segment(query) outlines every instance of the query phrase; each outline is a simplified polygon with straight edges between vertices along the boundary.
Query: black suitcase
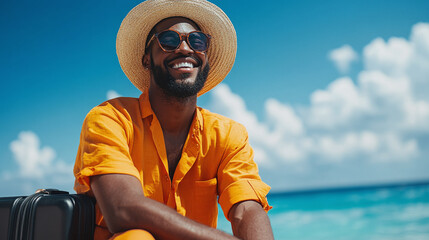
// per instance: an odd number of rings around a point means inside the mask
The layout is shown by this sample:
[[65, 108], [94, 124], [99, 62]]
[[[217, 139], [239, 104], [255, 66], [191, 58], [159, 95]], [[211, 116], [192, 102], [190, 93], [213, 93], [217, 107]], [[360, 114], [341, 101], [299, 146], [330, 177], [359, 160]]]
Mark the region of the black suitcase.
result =
[[8, 197], [0, 198], [0, 240], [47, 240], [45, 239], [54, 240], [88, 240], [93, 238], [95, 219], [94, 200], [86, 195], [74, 194], [69, 194], [66, 192], [53, 189], [46, 189], [27, 197]]

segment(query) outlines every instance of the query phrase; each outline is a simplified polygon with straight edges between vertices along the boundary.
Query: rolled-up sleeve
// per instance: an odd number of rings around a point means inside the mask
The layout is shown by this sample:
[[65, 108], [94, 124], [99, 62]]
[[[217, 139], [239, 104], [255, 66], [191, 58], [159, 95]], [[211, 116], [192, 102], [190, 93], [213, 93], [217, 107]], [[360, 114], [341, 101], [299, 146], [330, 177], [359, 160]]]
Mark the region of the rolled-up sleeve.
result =
[[229, 220], [228, 215], [229, 211], [234, 204], [248, 200], [253, 200], [259, 202], [265, 211], [269, 210], [273, 207], [269, 206], [266, 196], [271, 188], [262, 181], [258, 173], [258, 168], [253, 159], [254, 155], [253, 150], [248, 141], [248, 134], [244, 127], [240, 124], [236, 123], [230, 130], [222, 160], [218, 170], [218, 181], [219, 202], [227, 219]]
[[86, 117], [84, 121], [80, 138], [80, 142], [75, 164], [74, 168], [75, 182], [75, 189], [77, 193], [83, 193], [90, 190], [90, 177], [96, 175], [116, 173], [121, 174], [128, 174], [140, 178], [139, 173], [134, 165], [130, 155], [130, 151], [129, 146], [133, 146], [131, 142], [133, 138], [132, 125], [130, 118], [125, 111], [119, 110], [109, 102], [105, 102], [91, 110]]

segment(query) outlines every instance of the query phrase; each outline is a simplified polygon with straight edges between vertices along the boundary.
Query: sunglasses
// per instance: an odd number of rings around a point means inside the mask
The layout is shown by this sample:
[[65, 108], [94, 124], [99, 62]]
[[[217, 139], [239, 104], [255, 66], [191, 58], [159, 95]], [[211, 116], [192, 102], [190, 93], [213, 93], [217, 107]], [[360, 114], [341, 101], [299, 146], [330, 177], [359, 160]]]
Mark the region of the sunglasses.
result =
[[156, 38], [158, 43], [162, 50], [166, 52], [170, 52], [178, 49], [182, 42], [186, 40], [186, 42], [191, 49], [199, 53], [203, 53], [207, 51], [210, 43], [211, 36], [200, 31], [193, 31], [186, 34], [182, 34], [173, 30], [167, 30], [160, 32], [153, 35], [146, 46], [149, 46], [152, 40]]

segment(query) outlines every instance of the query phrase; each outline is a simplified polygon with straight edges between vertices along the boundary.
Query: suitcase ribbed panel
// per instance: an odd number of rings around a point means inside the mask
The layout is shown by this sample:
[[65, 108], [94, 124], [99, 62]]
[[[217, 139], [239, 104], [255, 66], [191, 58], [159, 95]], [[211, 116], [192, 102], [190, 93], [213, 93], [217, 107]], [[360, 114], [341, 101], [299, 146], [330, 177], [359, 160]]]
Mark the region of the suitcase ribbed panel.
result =
[[15, 239], [15, 234], [17, 215], [20, 207], [25, 197], [21, 196], [17, 197], [10, 197], [0, 198], [0, 239], [4, 239], [11, 240]]
[[27, 197], [0, 198], [0, 222], [2, 226], [0, 228], [0, 239], [17, 240], [57, 240], [88, 240], [93, 239], [95, 218], [94, 200], [88, 196], [75, 194], [67, 194], [66, 192], [49, 190], [43, 193], [37, 193]]

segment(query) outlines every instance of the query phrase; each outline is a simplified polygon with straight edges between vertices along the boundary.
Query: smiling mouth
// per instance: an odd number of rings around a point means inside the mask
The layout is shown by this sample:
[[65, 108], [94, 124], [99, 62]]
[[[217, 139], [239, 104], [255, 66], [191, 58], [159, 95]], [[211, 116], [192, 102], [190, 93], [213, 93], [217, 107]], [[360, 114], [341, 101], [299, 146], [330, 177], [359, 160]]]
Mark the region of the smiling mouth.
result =
[[170, 67], [174, 69], [185, 68], [194, 68], [194, 64], [190, 62], [178, 62], [180, 63], [176, 63], [172, 66]]
[[179, 57], [172, 60], [167, 64], [169, 68], [171, 68], [175, 70], [191, 70], [200, 66], [200, 61], [199, 61], [193, 57], [185, 57], [181, 56], [183, 57]]

